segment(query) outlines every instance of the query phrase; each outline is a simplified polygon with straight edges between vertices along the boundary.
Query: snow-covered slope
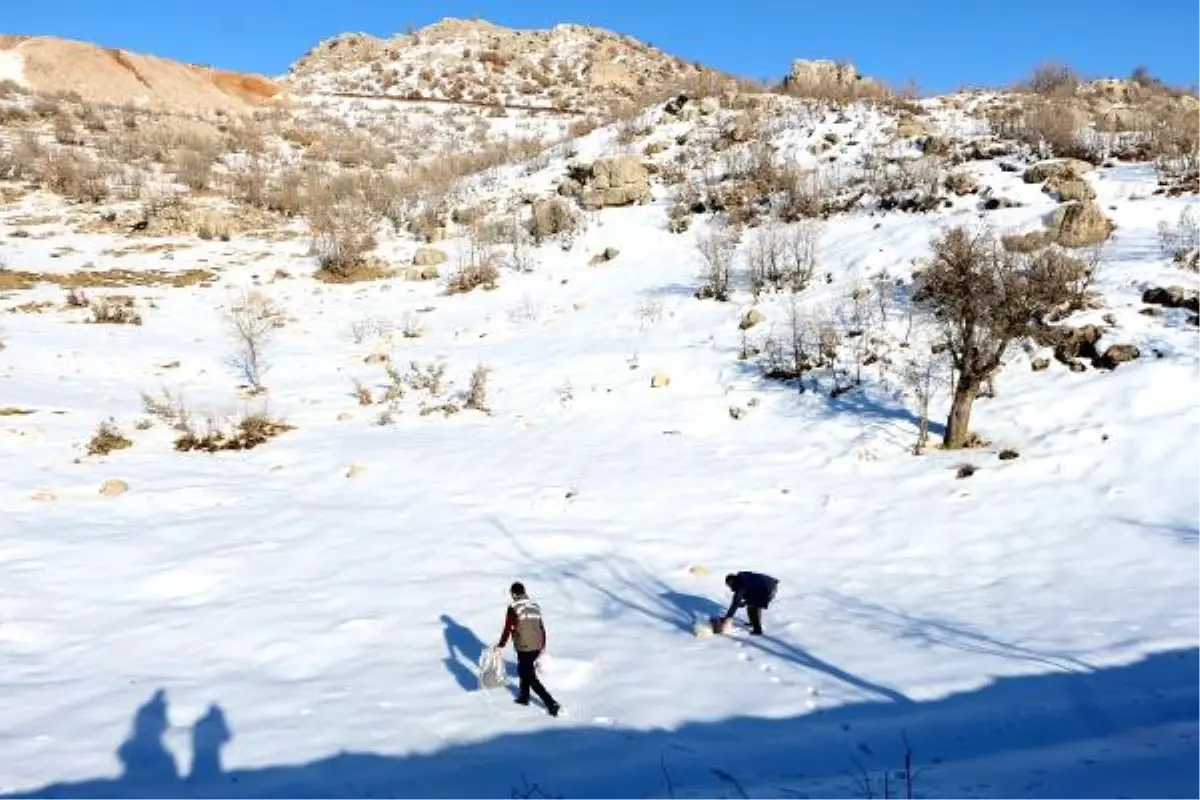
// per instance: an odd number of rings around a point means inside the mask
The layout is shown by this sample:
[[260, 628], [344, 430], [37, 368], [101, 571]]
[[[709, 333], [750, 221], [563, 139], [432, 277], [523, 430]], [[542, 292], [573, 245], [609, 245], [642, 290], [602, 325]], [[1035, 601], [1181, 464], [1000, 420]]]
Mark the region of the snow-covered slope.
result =
[[[869, 364], [861, 387], [836, 397], [764, 380], [737, 325], [753, 302], [743, 289], [728, 304], [695, 299], [705, 217], [681, 235], [667, 232], [672, 195], [656, 183], [652, 203], [593, 212], [571, 248], [542, 244], [529, 271], [503, 269], [497, 288], [446, 297], [441, 282], [316, 283], [308, 238], [151, 239], [135, 251], [123, 236], [69, 231], [60, 202], [33, 194], [4, 208], [0, 255], [11, 268], [50, 275], [113, 266], [143, 271], [213, 270], [205, 285], [85, 289], [92, 296], [135, 295], [142, 325], [91, 325], [86, 309], [62, 309], [63, 289], [46, 283], [5, 294], [0, 369], [0, 681], [5, 695], [0, 790], [20, 796], [849, 796], [903, 794], [906, 741], [919, 796], [1189, 795], [1197, 791], [1197, 371], [1200, 349], [1186, 310], [1142, 314], [1146, 287], [1197, 282], [1160, 253], [1158, 227], [1196, 205], [1195, 197], [1157, 197], [1151, 167], [1119, 163], [1085, 177], [1116, 226], [1096, 278], [1105, 305], [1069, 320], [1104, 324], [1106, 342], [1136, 344], [1142, 357], [1111, 370], [1030, 369], [1043, 352], [1016, 348], [973, 420], [989, 447], [912, 456], [916, 408], [893, 372]], [[859, 211], [832, 216], [820, 230], [818, 278], [796, 301], [816, 315], [879, 274], [905, 280], [938, 231], [985, 217], [1002, 233], [1038, 229], [1056, 202], [994, 160], [960, 167], [1019, 206], [984, 213], [972, 194], [928, 214]], [[566, 710], [558, 720], [477, 689], [473, 665], [499, 634], [509, 583], [519, 578], [543, 606], [550, 634], [542, 678]], [[817, 113], [793, 107], [771, 140], [789, 162], [850, 168], [891, 136], [879, 112]], [[173, 432], [144, 413], [138, 392], [180, 394], [199, 429], [263, 406], [295, 427], [248, 452], [176, 452]], [[223, 312], [244, 289], [257, 288], [283, 311], [264, 350], [266, 397], [243, 398]], [[783, 582], [761, 637], [695, 638], [692, 627], [728, 602], [721, 576], [740, 569], [765, 570]], [[458, 195], [461, 203], [549, 191], [566, 166], [559, 156], [492, 172]], [[696, 143], [728, 124], [675, 122], [648, 115], [662, 163], [690, 163], [679, 136]], [[384, 421], [385, 353], [400, 373], [446, 365], [441, 391], [410, 388]], [[110, 417], [133, 445], [98, 457], [83, 452], [98, 423]], [[463, 400], [476, 366], [489, 368], [485, 410], [421, 413]], [[748, 332], [752, 345], [786, 325], [789, 300], [774, 296], [756, 304], [766, 320]], [[618, 130], [602, 130], [569, 145], [581, 161], [620, 149]], [[900, 304], [882, 307], [875, 329], [881, 341], [898, 342], [911, 322]], [[407, 234], [391, 234], [378, 250], [390, 262], [408, 261], [419, 244]], [[466, 241], [441, 242], [452, 264], [470, 256]], [[693, 165], [714, 175], [736, 159]], [[612, 246], [620, 253], [594, 265], [591, 256]]]

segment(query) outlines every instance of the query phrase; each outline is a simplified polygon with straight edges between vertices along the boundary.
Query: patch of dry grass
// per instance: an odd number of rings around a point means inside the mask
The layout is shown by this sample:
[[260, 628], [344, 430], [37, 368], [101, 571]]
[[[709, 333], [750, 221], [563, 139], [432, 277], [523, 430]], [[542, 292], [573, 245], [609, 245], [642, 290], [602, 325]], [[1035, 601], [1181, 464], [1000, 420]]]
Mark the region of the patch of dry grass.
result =
[[114, 420], [109, 419], [100, 423], [87, 446], [87, 455], [106, 455], [116, 450], [131, 448], [134, 444], [118, 428]]
[[205, 269], [194, 268], [176, 272], [170, 272], [152, 269], [143, 270], [114, 269], [60, 273], [31, 272], [16, 270], [0, 270], [0, 291], [17, 291], [30, 289], [39, 284], [54, 284], [66, 288], [112, 288], [145, 286], [180, 288], [210, 283], [216, 280], [216, 273]]

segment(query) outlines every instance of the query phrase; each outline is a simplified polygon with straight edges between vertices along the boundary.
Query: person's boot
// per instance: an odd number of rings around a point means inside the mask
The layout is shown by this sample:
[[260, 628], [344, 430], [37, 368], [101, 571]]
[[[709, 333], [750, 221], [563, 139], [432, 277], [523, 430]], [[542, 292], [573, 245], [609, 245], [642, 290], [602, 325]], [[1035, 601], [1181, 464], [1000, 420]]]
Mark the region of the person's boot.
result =
[[530, 701], [526, 698], [516, 697], [513, 702], [518, 705], [528, 706]]
[[547, 711], [551, 717], [557, 717], [560, 709], [560, 705], [556, 702], [547, 707]]

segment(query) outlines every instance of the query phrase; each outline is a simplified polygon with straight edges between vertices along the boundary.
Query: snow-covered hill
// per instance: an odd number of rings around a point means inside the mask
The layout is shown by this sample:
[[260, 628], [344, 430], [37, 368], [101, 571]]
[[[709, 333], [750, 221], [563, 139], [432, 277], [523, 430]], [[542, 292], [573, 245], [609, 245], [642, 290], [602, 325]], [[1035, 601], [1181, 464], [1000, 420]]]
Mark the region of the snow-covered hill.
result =
[[[6, 696], [0, 791], [20, 796], [861, 796], [905, 793], [905, 747], [917, 796], [1189, 795], [1197, 791], [1197, 390], [1196, 277], [1170, 256], [1195, 244], [1195, 193], [1161, 187], [1154, 166], [1111, 157], [1100, 167], [1041, 159], [1010, 138], [993, 138], [970, 98], [948, 98], [899, 113], [890, 106], [827, 107], [764, 94], [675, 104], [449, 184], [380, 211], [368, 189], [343, 192], [332, 207], [303, 206], [319, 236], [273, 209], [193, 191], [134, 225], [143, 200], [92, 207], [6, 181], [0, 220], [3, 349], [0, 353], [0, 680]], [[920, 408], [904, 376], [928, 354], [935, 327], [908, 299], [912, 275], [940, 233], [958, 224], [1047, 239], [1096, 231], [1047, 225], [1064, 207], [1096, 209], [1115, 226], [1101, 246], [1064, 249], [1095, 268], [1086, 306], [1053, 323], [1101, 333], [1094, 359], [1030, 339], [1017, 344], [972, 418], [982, 446], [913, 456]], [[542, 678], [566, 709], [558, 720], [477, 688], [473, 665], [499, 634], [510, 581], [522, 579], [545, 610], [550, 637]], [[692, 627], [728, 602], [724, 573], [762, 569], [783, 582], [761, 637], [695, 638]], [[813, 273], [804, 287], [751, 294], [748, 272], [773, 241]], [[730, 300], [698, 299], [709, 255], [736, 230]], [[798, 382], [769, 377], [794, 335], [815, 335], [825, 356]], [[357, 213], [374, 225], [363, 261], [349, 261]], [[335, 282], [314, 279], [318, 254], [350, 273]], [[1139, 356], [1114, 367], [1102, 358], [1109, 345], [1134, 345]], [[930, 405], [935, 440], [950, 399], [939, 390]], [[225, 214], [227, 242], [197, 209]], [[257, 338], [253, 355], [235, 339], [238, 328]]]

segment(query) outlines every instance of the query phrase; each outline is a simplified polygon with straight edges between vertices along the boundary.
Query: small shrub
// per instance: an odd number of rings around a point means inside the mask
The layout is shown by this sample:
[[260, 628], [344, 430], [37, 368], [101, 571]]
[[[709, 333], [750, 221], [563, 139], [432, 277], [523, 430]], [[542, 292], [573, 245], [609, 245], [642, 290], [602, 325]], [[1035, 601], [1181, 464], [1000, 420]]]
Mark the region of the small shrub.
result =
[[191, 430], [184, 433], [177, 439], [174, 446], [177, 451], [184, 452], [195, 451], [210, 452], [247, 450], [252, 449], [289, 430], [294, 430], [293, 426], [281, 420], [271, 418], [266, 412], [252, 412], [224, 425], [214, 417], [209, 417], [206, 422], [206, 430], [201, 433]]
[[69, 290], [65, 299], [65, 305], [69, 308], [86, 308], [90, 307], [91, 303], [84, 292], [78, 288], [74, 287]]
[[445, 364], [422, 365], [413, 360], [410, 364], [410, 370], [404, 379], [405, 383], [415, 391], [425, 391], [435, 397], [443, 393], [446, 368]]
[[449, 278], [445, 293], [452, 295], [466, 293], [481, 287], [488, 291], [496, 287], [499, 277], [498, 261], [499, 253], [484, 234], [483, 227], [478, 225], [471, 228], [464, 244], [458, 251], [458, 260], [455, 272]]
[[96, 324], [119, 324], [142, 325], [142, 319], [133, 306], [132, 300], [124, 302], [114, 298], [104, 298], [99, 301], [90, 302], [89, 307], [91, 315], [87, 321]]
[[106, 455], [114, 451], [132, 447], [133, 443], [119, 430], [114, 420], [110, 419], [100, 423], [87, 446], [87, 455]]
[[468, 389], [465, 401], [465, 408], [481, 411], [485, 413], [489, 412], [487, 401], [487, 381], [490, 371], [485, 365], [480, 364], [475, 368], [470, 377]]
[[357, 401], [360, 406], [369, 406], [373, 404], [374, 400], [370, 388], [366, 386], [356, 378], [353, 382], [355, 396]]
[[309, 194], [307, 217], [312, 237], [312, 246], [317, 256], [321, 272], [335, 280], [351, 280], [366, 264], [365, 256], [376, 244], [374, 232], [379, 219], [361, 195], [337, 193], [328, 187], [320, 187]]

